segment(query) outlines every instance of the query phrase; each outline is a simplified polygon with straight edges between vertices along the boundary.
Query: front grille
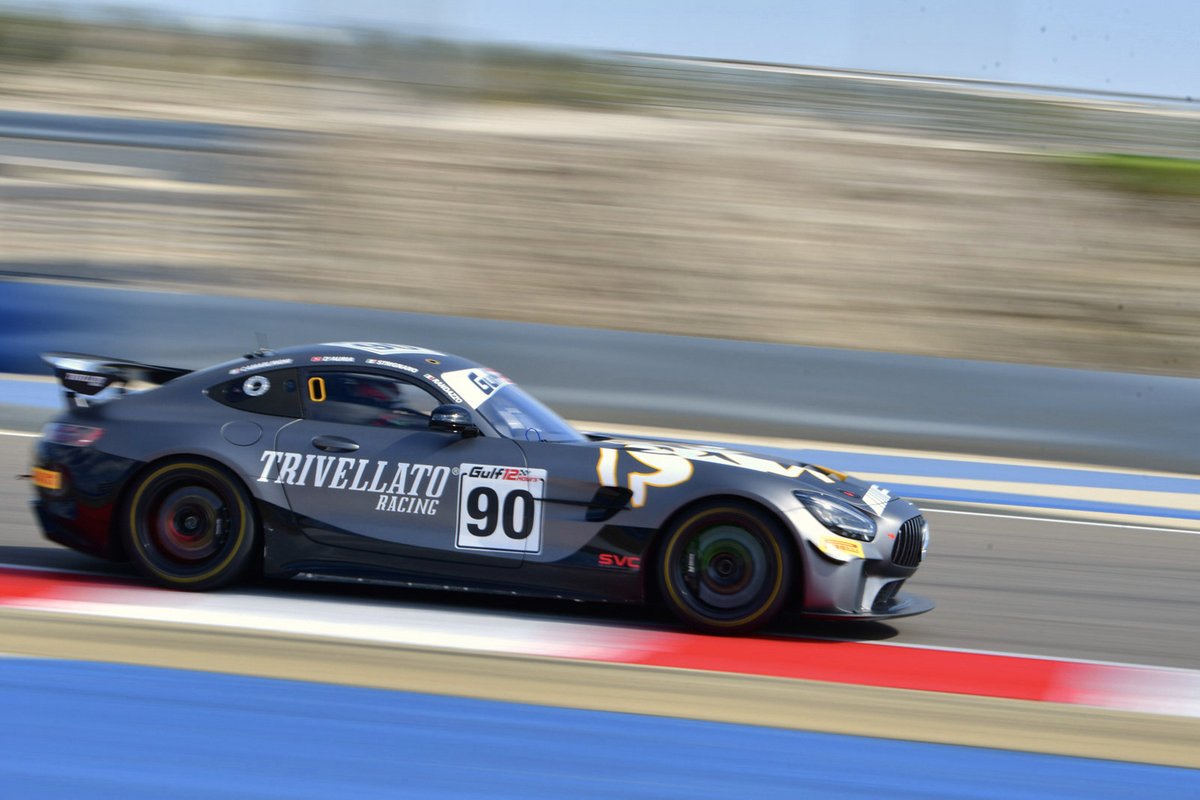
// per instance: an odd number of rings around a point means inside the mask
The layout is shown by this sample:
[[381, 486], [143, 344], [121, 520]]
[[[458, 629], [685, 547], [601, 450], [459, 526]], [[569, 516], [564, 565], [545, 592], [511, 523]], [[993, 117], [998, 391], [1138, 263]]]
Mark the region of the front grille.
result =
[[923, 517], [919, 515], [904, 522], [899, 529], [892, 552], [892, 560], [894, 564], [904, 567], [917, 567], [921, 560]]

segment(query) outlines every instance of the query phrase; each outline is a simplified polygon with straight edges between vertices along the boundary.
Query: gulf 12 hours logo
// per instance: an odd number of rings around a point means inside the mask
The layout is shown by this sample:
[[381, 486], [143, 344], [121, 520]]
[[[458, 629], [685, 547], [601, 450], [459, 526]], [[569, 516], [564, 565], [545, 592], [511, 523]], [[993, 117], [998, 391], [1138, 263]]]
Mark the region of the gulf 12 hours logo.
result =
[[494, 465], [462, 464], [459, 471], [460, 485], [456, 530], [456, 544], [457, 548], [532, 553], [541, 552], [542, 524], [542, 504], [547, 474], [546, 470]]

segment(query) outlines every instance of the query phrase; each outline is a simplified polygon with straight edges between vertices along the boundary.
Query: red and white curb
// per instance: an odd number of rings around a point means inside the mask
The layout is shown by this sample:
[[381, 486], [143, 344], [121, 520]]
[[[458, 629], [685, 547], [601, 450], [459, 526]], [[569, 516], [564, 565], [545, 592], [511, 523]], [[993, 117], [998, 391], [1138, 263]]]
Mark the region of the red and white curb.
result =
[[1200, 671], [874, 643], [772, 638], [731, 639], [684, 633], [643, 630], [603, 624], [533, 620], [510, 614], [414, 609], [384, 602], [300, 598], [245, 592], [189, 594], [75, 574], [15, 567], [0, 567], [0, 606], [59, 613], [324, 637], [441, 649], [536, 656], [727, 673], [1059, 703], [1200, 718]]

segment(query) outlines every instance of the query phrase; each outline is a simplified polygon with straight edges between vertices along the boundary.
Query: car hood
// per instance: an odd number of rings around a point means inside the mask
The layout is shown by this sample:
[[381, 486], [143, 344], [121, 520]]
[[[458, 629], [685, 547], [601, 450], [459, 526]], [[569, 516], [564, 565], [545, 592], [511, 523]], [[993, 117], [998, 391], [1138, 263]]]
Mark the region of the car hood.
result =
[[646, 439], [631, 437], [610, 437], [597, 434], [588, 437], [596, 446], [617, 448], [635, 452], [681, 457], [691, 461], [696, 468], [701, 464], [732, 470], [746, 470], [796, 481], [796, 489], [830, 496], [876, 516], [882, 516], [884, 508], [893, 497], [884, 489], [839, 471], [798, 460], [722, 447], [700, 442]]

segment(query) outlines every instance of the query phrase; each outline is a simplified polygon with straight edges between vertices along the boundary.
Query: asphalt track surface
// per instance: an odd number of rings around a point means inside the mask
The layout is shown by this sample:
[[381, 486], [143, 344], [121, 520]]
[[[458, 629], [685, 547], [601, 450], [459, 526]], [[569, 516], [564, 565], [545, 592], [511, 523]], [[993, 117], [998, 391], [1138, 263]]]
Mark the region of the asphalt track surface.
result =
[[[0, 628], [9, 653], [157, 665], [596, 709], [918, 740], [1200, 768], [1196, 719], [1027, 702], [745, 676], [616, 666], [421, 648], [390, 648], [293, 636], [197, 629], [134, 621], [60, 619], [21, 610], [0, 610]], [[769, 631], [772, 636], [830, 638], [1200, 669], [1194, 617], [1200, 598], [1194, 576], [1200, 566], [1200, 540], [1194, 532], [928, 510], [935, 532], [933, 554], [909, 588], [937, 600], [939, 608], [926, 616], [882, 624], [839, 625], [786, 618]], [[294, 583], [251, 587], [252, 591], [339, 604], [371, 600], [404, 609], [450, 613], [481, 627], [496, 624], [495, 614], [568, 623], [584, 635], [595, 626], [624, 626], [632, 630], [671, 629], [672, 622], [652, 610]], [[27, 512], [28, 484], [13, 479], [0, 483], [0, 563], [130, 576], [128, 567], [107, 564], [44, 542]], [[0, 435], [0, 476], [24, 472], [32, 438]]]

